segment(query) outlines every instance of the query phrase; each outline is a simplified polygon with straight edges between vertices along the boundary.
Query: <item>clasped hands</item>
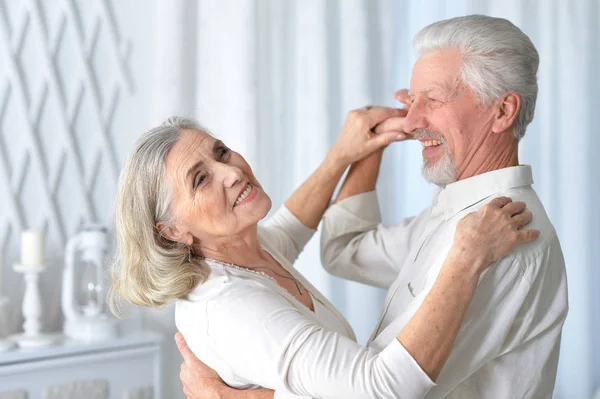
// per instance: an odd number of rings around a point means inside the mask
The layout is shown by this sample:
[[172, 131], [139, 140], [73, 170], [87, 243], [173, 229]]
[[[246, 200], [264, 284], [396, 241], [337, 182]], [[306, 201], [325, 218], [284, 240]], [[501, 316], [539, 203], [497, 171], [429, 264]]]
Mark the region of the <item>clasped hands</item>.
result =
[[330, 150], [327, 156], [346, 166], [365, 158], [378, 150], [382, 150], [393, 142], [410, 139], [413, 137], [404, 131], [404, 121], [411, 104], [411, 100], [406, 89], [395, 92], [394, 97], [404, 106], [400, 108], [395, 108], [379, 106], [367, 106], [353, 110], [349, 112], [336, 141]]

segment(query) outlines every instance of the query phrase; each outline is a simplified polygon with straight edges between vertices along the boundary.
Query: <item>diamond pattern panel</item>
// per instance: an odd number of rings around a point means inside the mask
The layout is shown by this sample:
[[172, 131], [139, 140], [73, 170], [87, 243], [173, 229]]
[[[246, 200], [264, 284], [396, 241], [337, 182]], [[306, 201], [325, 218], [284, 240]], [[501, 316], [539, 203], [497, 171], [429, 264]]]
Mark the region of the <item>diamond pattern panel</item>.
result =
[[[134, 88], [130, 68], [130, 45], [121, 35], [110, 0], [19, 0], [0, 0], [0, 250], [5, 256], [18, 253], [20, 230], [32, 227], [45, 229], [51, 266], [47, 277], [55, 281], [60, 278], [62, 258], [61, 251], [67, 240], [83, 222], [109, 223], [120, 166], [115, 148], [115, 113], [125, 96], [132, 96]], [[42, 287], [42, 291], [52, 291], [49, 301], [58, 303], [58, 290]], [[45, 317], [59, 322], [57, 307]], [[20, 282], [18, 287], [8, 287], [8, 295], [23, 290]], [[4, 272], [11, 272], [5, 262]]]
[[[67, 239], [79, 226], [71, 221], [106, 221], [106, 192], [100, 200], [94, 197], [98, 186], [113, 192], [117, 181], [119, 169], [111, 131], [112, 118], [119, 101], [119, 93], [132, 93], [133, 86], [128, 68], [128, 47], [121, 37], [108, 0], [82, 1], [67, 0], [47, 2], [32, 0], [16, 2], [0, 0], [0, 87], [4, 89], [0, 93], [0, 189], [4, 194], [2, 202], [11, 211], [2, 213], [0, 228], [4, 234], [13, 233], [32, 226], [44, 227], [50, 225], [57, 229], [59, 245], [64, 245]], [[32, 198], [37, 198], [38, 206], [34, 213], [30, 206], [26, 212], [23, 207]], [[6, 237], [0, 237], [0, 242], [6, 242]], [[96, 182], [101, 175], [105, 181]]]

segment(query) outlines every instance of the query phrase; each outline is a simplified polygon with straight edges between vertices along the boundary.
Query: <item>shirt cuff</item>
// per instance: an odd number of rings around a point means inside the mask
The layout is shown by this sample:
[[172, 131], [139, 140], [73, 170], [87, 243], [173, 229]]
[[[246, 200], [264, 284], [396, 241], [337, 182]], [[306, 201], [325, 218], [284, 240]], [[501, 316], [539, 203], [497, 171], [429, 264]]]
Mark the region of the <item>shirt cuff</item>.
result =
[[366, 231], [371, 229], [381, 223], [381, 215], [378, 198], [376, 191], [371, 191], [352, 196], [330, 206], [324, 215], [323, 222], [328, 234], [335, 237], [349, 232]]
[[406, 391], [406, 397], [415, 398], [421, 398], [425, 396], [430, 389], [436, 385], [423, 370], [415, 360], [397, 339], [394, 339], [379, 355], [382, 362], [387, 365], [387, 368], [397, 374], [397, 378], [407, 382], [404, 384]]
[[355, 215], [368, 220], [374, 220], [381, 221], [381, 216], [377, 192], [375, 190], [358, 194], [347, 198], [332, 206], [335, 207], [339, 207]]
[[296, 247], [300, 249], [304, 247], [312, 237], [316, 231], [306, 226], [283, 204], [272, 217], [268, 220], [267, 226], [277, 226], [285, 230], [294, 241], [296, 245]]

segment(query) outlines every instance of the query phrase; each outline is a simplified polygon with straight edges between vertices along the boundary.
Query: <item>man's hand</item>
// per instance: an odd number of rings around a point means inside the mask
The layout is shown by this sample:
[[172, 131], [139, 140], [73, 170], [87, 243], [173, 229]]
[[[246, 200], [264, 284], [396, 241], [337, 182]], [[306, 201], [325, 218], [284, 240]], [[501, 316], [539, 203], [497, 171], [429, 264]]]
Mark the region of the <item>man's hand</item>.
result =
[[175, 340], [178, 348], [184, 360], [181, 366], [180, 377], [183, 384], [183, 391], [188, 399], [274, 399], [274, 391], [267, 389], [237, 390], [226, 385], [217, 373], [197, 358], [188, 346], [182, 334], [179, 331], [175, 336]]
[[179, 331], [175, 336], [175, 340], [178, 348], [184, 360], [181, 366], [180, 377], [183, 384], [183, 391], [188, 399], [221, 399], [220, 394], [224, 388], [228, 388], [216, 372], [199, 360], [189, 348], [182, 334]]

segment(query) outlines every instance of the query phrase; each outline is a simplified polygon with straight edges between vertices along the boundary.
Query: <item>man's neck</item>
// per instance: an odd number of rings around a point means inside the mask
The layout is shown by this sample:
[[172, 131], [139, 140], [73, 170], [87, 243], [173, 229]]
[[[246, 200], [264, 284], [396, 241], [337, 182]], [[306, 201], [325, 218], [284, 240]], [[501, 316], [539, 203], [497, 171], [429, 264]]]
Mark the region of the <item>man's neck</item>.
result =
[[518, 154], [518, 139], [511, 137], [511, 140], [501, 139], [495, 142], [487, 143], [494, 148], [489, 148], [475, 152], [467, 162], [465, 167], [462, 171], [458, 173], [458, 180], [463, 180], [478, 175], [492, 171], [519, 165]]

